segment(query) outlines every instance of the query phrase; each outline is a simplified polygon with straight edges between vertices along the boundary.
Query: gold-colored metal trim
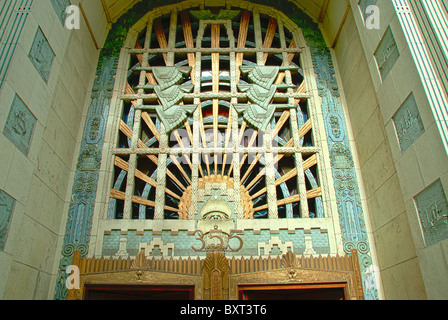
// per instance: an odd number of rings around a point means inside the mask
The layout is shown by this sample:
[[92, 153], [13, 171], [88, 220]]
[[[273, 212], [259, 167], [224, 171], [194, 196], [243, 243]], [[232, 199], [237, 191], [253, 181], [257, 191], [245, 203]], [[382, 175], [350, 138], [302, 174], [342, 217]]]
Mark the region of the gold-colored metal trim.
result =
[[176, 259], [170, 258], [147, 258], [142, 251], [135, 259], [80, 258], [80, 252], [75, 252], [73, 264], [79, 267], [80, 273], [80, 288], [71, 290], [68, 295], [68, 300], [81, 300], [85, 298], [85, 290], [87, 285], [148, 285], [163, 286], [182, 285], [194, 287], [194, 299], [199, 300], [237, 300], [239, 296], [239, 288], [243, 286], [265, 286], [274, 285], [287, 287], [293, 285], [298, 287], [306, 285], [326, 286], [331, 285], [339, 285], [345, 288], [346, 299], [353, 300], [364, 300], [357, 250], [352, 250], [351, 255], [343, 256], [297, 257], [294, 253], [290, 252], [282, 256], [274, 257], [227, 258], [224, 253], [216, 251], [209, 253], [205, 259], [180, 258]]

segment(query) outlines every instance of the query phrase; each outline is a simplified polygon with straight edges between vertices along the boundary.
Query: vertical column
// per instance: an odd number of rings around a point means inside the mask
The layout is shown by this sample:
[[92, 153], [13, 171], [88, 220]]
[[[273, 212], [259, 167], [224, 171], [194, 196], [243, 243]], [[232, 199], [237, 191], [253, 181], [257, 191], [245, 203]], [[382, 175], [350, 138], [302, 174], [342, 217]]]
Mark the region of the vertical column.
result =
[[[240, 149], [238, 121], [238, 113], [232, 106], [231, 110], [232, 114], [232, 134], [233, 156], [232, 163], [233, 173], [234, 189], [235, 199], [235, 203], [241, 203], [241, 192], [240, 185], [241, 187], [240, 168]], [[238, 219], [244, 219], [243, 205], [237, 205], [236, 208], [236, 214]], [[232, 104], [237, 103], [236, 98], [232, 98]]]
[[[193, 148], [192, 161], [191, 194], [191, 205], [189, 211], [189, 219], [194, 220], [196, 215], [198, 212], [198, 201], [197, 196], [199, 192], [199, 174], [203, 159], [204, 159], [203, 155], [200, 151], [201, 139], [201, 115], [202, 111], [201, 106], [201, 98], [194, 98], [194, 104], [198, 106], [193, 114]], [[194, 94], [199, 95], [201, 91], [201, 67], [202, 56], [201, 52], [196, 52], [195, 58], [194, 77]], [[203, 31], [204, 33], [204, 25], [200, 24], [196, 46], [197, 47], [201, 46]], [[191, 37], [191, 42], [187, 42], [187, 46], [193, 47], [193, 41]], [[189, 30], [191, 31], [191, 26]]]
[[264, 54], [262, 50], [263, 46], [263, 42], [261, 29], [261, 25], [259, 12], [254, 10], [253, 13], [254, 28], [255, 34], [255, 43], [257, 51], [257, 65], [264, 65]]
[[274, 157], [279, 155], [273, 153], [271, 149], [272, 148], [271, 137], [271, 124], [269, 124], [266, 129], [264, 136], [265, 150], [266, 148], [265, 154], [266, 178], [265, 176], [267, 195], [268, 215], [269, 219], [277, 219], [278, 217], [277, 198], [275, 180]]
[[[264, 144], [265, 164], [265, 174], [266, 190], [268, 210], [268, 216], [270, 219], [274, 219], [278, 218], [277, 198], [275, 182], [274, 157], [275, 156], [272, 152], [271, 131], [271, 124], [269, 124], [266, 129], [266, 132], [258, 132], [263, 135]], [[255, 40], [256, 48], [258, 49], [257, 54], [257, 65], [265, 65], [265, 55], [263, 51], [263, 41], [261, 27], [260, 16], [258, 10], [253, 12], [255, 35]]]
[[[300, 212], [302, 218], [309, 218], [309, 210], [307, 198], [307, 194], [304, 170], [303, 169], [303, 160], [302, 155], [300, 151], [300, 144], [299, 129], [297, 117], [297, 110], [295, 107], [290, 109], [290, 126], [293, 138], [295, 151], [294, 155], [295, 161], [295, 166], [297, 169], [297, 189], [299, 194], [300, 200]], [[283, 24], [279, 21], [279, 30], [281, 42], [282, 50], [287, 48], [284, 32], [284, 28]], [[294, 107], [295, 103], [295, 99], [293, 96], [294, 92], [294, 88], [288, 88], [288, 94], [290, 95], [288, 99], [288, 104]], [[283, 59], [283, 63], [286, 67], [290, 65], [290, 60], [289, 56], [287, 52], [283, 51], [282, 54]], [[291, 71], [287, 70], [285, 73], [286, 84], [292, 84], [292, 80]]]
[[[147, 26], [145, 38], [144, 49], [149, 49], [151, 45], [152, 30], [153, 24], [153, 19], [149, 19]], [[142, 121], [141, 115], [142, 111], [137, 109], [136, 116], [138, 120], [137, 126], [134, 127], [134, 134], [136, 129], [140, 132], [137, 138], [137, 144], [134, 148], [138, 148], [138, 144], [141, 131], [141, 119]], [[149, 65], [148, 58], [149, 60], [149, 53], [145, 52], [142, 56], [142, 60], [141, 67], [148, 67]], [[139, 219], [143, 220], [146, 219], [146, 210], [142, 210], [142, 205], [139, 211]], [[151, 79], [149, 74], [145, 71], [145, 78], [140, 78], [140, 83], [144, 82], [145, 84]], [[138, 100], [137, 105], [143, 104], [143, 100]], [[145, 90], [139, 89], [138, 93], [143, 94]], [[137, 161], [135, 165], [138, 165]], [[137, 158], [138, 161], [138, 155]]]
[[[200, 143], [199, 127], [198, 126], [200, 114], [199, 113], [200, 108], [197, 108], [193, 114], [192, 144], [193, 150], [192, 156], [191, 179], [191, 203], [188, 214], [188, 219], [193, 220], [197, 213], [197, 206], [198, 200], [196, 195], [198, 194], [198, 182], [199, 176], [200, 156], [198, 147]], [[200, 72], [201, 68], [200, 59], [196, 59], [195, 53], [189, 53], [187, 54], [189, 66], [192, 68], [191, 73], [191, 80], [194, 87], [194, 93], [197, 94], [200, 90]], [[180, 13], [182, 26], [186, 47], [187, 48], [194, 48], [194, 44], [189, 11], [185, 10]], [[194, 105], [199, 106], [200, 102], [200, 98], [194, 98]]]
[[[218, 145], [218, 128], [219, 106], [219, 99], [213, 99], [213, 141], [214, 141], [213, 145], [215, 150], [214, 153], [214, 174], [217, 175], [218, 173], [218, 157], [216, 152]], [[220, 59], [220, 53], [211, 52], [212, 64], [212, 89], [213, 93], [219, 93], [219, 81]], [[211, 48], [220, 48], [220, 30], [221, 32], [220, 24], [211, 24]]]
[[[232, 161], [234, 189], [234, 200], [236, 204], [241, 204], [241, 187], [240, 164], [239, 140], [238, 114], [233, 105], [239, 103], [236, 97], [237, 91], [237, 84], [239, 81], [239, 73], [237, 69], [238, 67], [236, 53], [232, 51], [230, 54], [230, 80], [231, 78], [230, 88], [232, 96], [231, 101], [231, 106], [229, 112], [229, 116], [231, 113], [232, 119], [231, 127], [232, 147], [233, 145]], [[230, 24], [227, 28], [230, 41], [230, 47], [235, 49], [235, 38]], [[238, 219], [244, 219], [244, 213], [242, 204], [235, 206], [235, 213]], [[245, 40], [238, 44], [238, 45], [245, 48]], [[247, 12], [242, 14], [247, 16]], [[241, 65], [242, 63], [242, 56], [241, 58]]]
[[[125, 199], [124, 210], [123, 215], [123, 219], [132, 219], [133, 207], [132, 199], [134, 195], [135, 185], [135, 173], [137, 165], [138, 157], [135, 151], [138, 147], [141, 129], [141, 115], [142, 111], [140, 109], [136, 109], [134, 115], [133, 132], [131, 144], [131, 153], [129, 159], [129, 163], [127, 177]], [[145, 49], [149, 48], [152, 24], [152, 20], [148, 24], [144, 47]], [[140, 71], [139, 86], [145, 86], [147, 79], [147, 71]], [[148, 54], [146, 51], [142, 56], [141, 67], [148, 67]], [[138, 106], [143, 104], [143, 100], [139, 98], [134, 106]], [[139, 89], [137, 94], [144, 94], [144, 89]]]
[[[198, 203], [199, 183], [198, 184], [199, 177], [199, 167], [201, 164], [201, 154], [199, 153], [200, 137], [200, 124], [199, 122], [201, 109], [202, 108], [198, 107], [195, 111], [193, 115], [193, 142], [192, 165], [191, 188], [191, 204], [189, 210], [189, 219], [194, 220], [197, 213], [198, 207]], [[197, 81], [195, 81], [195, 88], [198, 84], [200, 87], [200, 76], [196, 77]], [[198, 98], [194, 98], [194, 103], [199, 106], [201, 100]], [[196, 65], [196, 70], [200, 70], [200, 60]]]
[[173, 10], [171, 13], [170, 25], [169, 32], [168, 48], [167, 59], [167, 66], [173, 66], [174, 64], [175, 47], [176, 41], [177, 21], [178, 14], [177, 10]]
[[[191, 195], [191, 205], [189, 215], [189, 219], [194, 219], [198, 209], [197, 203], [197, 195], [199, 191], [199, 187], [198, 183], [199, 177], [199, 169], [201, 165], [202, 157], [201, 153], [199, 152], [200, 142], [200, 130], [201, 126], [200, 121], [202, 111], [200, 106], [201, 102], [200, 98], [195, 98], [194, 103], [198, 106], [193, 115], [193, 143], [192, 176], [191, 180], [192, 182], [191, 189], [192, 187]], [[200, 52], [196, 52], [196, 58], [194, 82], [194, 94], [200, 94], [201, 88], [201, 62], [202, 56]]]
[[[204, 152], [207, 146], [202, 115], [202, 105], [197, 109], [199, 109], [199, 116], [198, 129], [200, 133], [202, 144], [202, 148], [204, 151], [200, 153], [200, 162], [205, 161], [207, 173], [207, 175], [210, 175], [209, 155]], [[197, 39], [196, 46], [197, 49], [200, 49], [202, 45], [202, 41], [204, 34], [206, 25], [204, 21], [200, 21]], [[195, 81], [199, 81], [195, 89], [195, 94], [200, 96], [201, 92], [200, 79], [202, 75], [199, 67], [196, 74], [198, 79]], [[197, 67], [198, 65], [201, 67], [202, 56], [201, 52], [197, 52], [196, 55]], [[204, 176], [203, 170], [199, 165], [199, 169], [202, 176]], [[199, 149], [199, 144], [198, 147]]]
[[[291, 129], [294, 141], [294, 146], [296, 151], [294, 155], [295, 155], [295, 165], [297, 169], [297, 187], [299, 192], [300, 200], [300, 206], [301, 218], [309, 218], [309, 210], [307, 198], [307, 193], [305, 180], [305, 176], [303, 168], [303, 160], [302, 155], [300, 151], [300, 138], [298, 133], [299, 131], [297, 117], [297, 110], [294, 108], [290, 108], [290, 121]], [[290, 103], [294, 103], [294, 98], [290, 99]]]
[[394, 5], [401, 25], [413, 57], [425, 91], [432, 111], [436, 121], [442, 141], [444, 145], [446, 153], [448, 153], [448, 112], [446, 109], [447, 99], [440, 83], [436, 76], [434, 68], [431, 63], [428, 51], [425, 46], [414, 19], [407, 1], [405, 0], [393, 0]]
[[[123, 219], [131, 219], [133, 207], [132, 198], [134, 194], [135, 182], [135, 171], [136, 169], [138, 156], [136, 155], [135, 150], [137, 147], [139, 136], [141, 124], [141, 110], [136, 110], [134, 116], [134, 120], [133, 135], [131, 145], [131, 153], [129, 157], [129, 162], [128, 167], [126, 187], [125, 198], [124, 210], [123, 215]], [[139, 98], [137, 105], [141, 104], [142, 102]], [[144, 76], [146, 76], [146, 71], [141, 73], [145, 73]], [[140, 86], [142, 83], [140, 80]]]
[[161, 123], [160, 138], [159, 144], [160, 152], [158, 158], [156, 190], [155, 201], [155, 205], [154, 220], [160, 220], [164, 219], [165, 195], [166, 183], [167, 175], [166, 177], [167, 165], [167, 158], [168, 138], [163, 123]]
[[[160, 152], [158, 159], [157, 178], [155, 201], [155, 205], [154, 220], [163, 220], [165, 215], [164, 209], [165, 205], [165, 197], [166, 181], [167, 177], [166, 173], [167, 169], [167, 163], [169, 142], [169, 138], [164, 125], [161, 122], [160, 136], [160, 140], [159, 144]], [[177, 17], [177, 11], [173, 10], [171, 14], [169, 34], [167, 53], [167, 58], [166, 62], [167, 66], [174, 66], [174, 52], [176, 39]]]

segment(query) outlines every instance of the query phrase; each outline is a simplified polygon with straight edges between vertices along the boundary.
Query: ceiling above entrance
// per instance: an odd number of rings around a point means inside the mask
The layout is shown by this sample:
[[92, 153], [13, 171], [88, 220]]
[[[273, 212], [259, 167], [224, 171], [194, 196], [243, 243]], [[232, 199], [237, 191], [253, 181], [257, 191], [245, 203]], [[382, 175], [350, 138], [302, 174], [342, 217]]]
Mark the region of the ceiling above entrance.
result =
[[[304, 11], [307, 14], [314, 20], [317, 21], [322, 22], [326, 12], [330, 0], [292, 0], [291, 2], [295, 3], [297, 7]], [[113, 23], [124, 13], [134, 6], [134, 5], [143, 0], [101, 0], [102, 3], [107, 16], [108, 22]], [[257, 3], [261, 3], [264, 1], [257, 1]], [[162, 1], [159, 2], [163, 3]]]

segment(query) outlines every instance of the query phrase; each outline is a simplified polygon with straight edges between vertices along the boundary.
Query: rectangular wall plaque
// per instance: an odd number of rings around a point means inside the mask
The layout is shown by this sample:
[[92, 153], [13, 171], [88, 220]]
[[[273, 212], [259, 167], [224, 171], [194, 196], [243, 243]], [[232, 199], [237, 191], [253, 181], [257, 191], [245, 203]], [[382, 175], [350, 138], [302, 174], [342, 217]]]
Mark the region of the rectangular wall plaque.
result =
[[417, 206], [420, 220], [426, 244], [428, 247], [446, 239], [448, 239], [448, 204], [445, 192], [442, 184], [440, 180], [438, 180], [428, 187], [414, 198]]
[[401, 152], [404, 153], [425, 131], [415, 98], [412, 92], [411, 94], [400, 107], [399, 109], [393, 117], [393, 119], [399, 141]]
[[374, 55], [376, 59], [379, 71], [381, 75], [383, 81], [387, 76], [400, 56], [397, 45], [392, 32], [390, 26], [389, 26], [384, 35]]
[[59, 19], [63, 26], [64, 24], [65, 26], [65, 20], [67, 15], [66, 12], [66, 8], [71, 5], [70, 4], [69, 0], [51, 0], [51, 2], [56, 13], [57, 14]]
[[21, 152], [27, 156], [29, 151], [35, 126], [37, 120], [24, 103], [20, 98], [16, 95], [11, 106], [9, 114], [4, 128], [3, 133]]

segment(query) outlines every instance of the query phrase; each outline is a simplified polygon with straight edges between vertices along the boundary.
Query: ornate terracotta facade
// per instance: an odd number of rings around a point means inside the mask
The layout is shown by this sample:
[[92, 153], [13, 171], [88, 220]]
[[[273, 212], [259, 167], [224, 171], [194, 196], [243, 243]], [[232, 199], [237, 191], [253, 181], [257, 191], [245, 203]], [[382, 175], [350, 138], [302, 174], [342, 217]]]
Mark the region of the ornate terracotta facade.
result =
[[[280, 10], [240, 0], [234, 7], [209, 10], [199, 3], [183, 2], [153, 8], [151, 2], [140, 2], [114, 25], [101, 55], [79, 159], [67, 225], [56, 298], [63, 299], [67, 293], [65, 286], [66, 272], [75, 250], [81, 251], [83, 257], [102, 256], [105, 260], [135, 257], [143, 250], [149, 255], [164, 259], [201, 258], [201, 299], [236, 298], [234, 279], [243, 283], [245, 275], [232, 275], [227, 259], [274, 259], [289, 252], [298, 255], [328, 257], [349, 254], [356, 248], [360, 261], [360, 273], [366, 298], [377, 299], [371, 251], [361, 203], [356, 173], [330, 52], [314, 22], [292, 4], [282, 4]], [[304, 272], [293, 268], [286, 273], [289, 280]], [[282, 283], [285, 274], [273, 270], [272, 276]], [[215, 250], [227, 250], [227, 258]]]

